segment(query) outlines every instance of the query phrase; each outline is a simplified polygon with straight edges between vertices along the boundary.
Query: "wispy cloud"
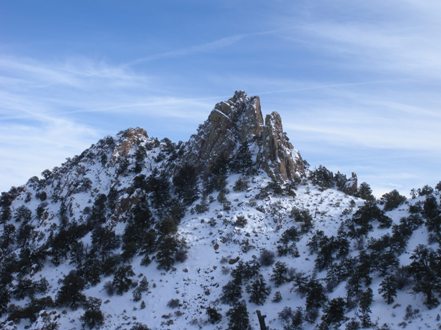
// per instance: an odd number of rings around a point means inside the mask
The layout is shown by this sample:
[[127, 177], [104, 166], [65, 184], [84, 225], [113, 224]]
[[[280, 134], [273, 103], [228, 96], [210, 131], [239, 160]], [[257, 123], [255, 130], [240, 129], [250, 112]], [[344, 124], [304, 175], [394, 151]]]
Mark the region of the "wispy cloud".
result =
[[129, 67], [145, 62], [167, 58], [171, 58], [185, 56], [192, 54], [211, 51], [223, 48], [232, 45], [251, 35], [249, 34], [239, 34], [221, 38], [216, 40], [204, 43], [183, 48], [176, 49], [158, 53], [142, 57], [136, 59], [124, 64], [124, 67]]
[[248, 33], [243, 33], [222, 37], [218, 39], [186, 47], [174, 49], [141, 57], [123, 64], [123, 67], [131, 67], [143, 63], [163, 59], [182, 57], [202, 53], [206, 53], [229, 47], [234, 45], [245, 39], [255, 37], [276, 34], [285, 31], [289, 31], [293, 29], [289, 27], [287, 28], [280, 28]]
[[304, 41], [306, 47], [320, 51], [333, 59], [332, 65], [343, 67], [352, 70], [364, 70], [368, 72], [375, 72], [384, 76], [390, 74], [427, 79], [439, 79], [441, 72], [441, 37], [439, 32], [441, 27], [441, 14], [439, 1], [415, 1], [411, 0], [401, 1], [395, 0], [386, 2], [374, 0], [367, 3], [348, 1], [340, 1], [340, 7], [346, 8], [352, 14], [347, 17], [336, 19], [331, 14], [326, 18], [312, 15], [305, 19], [300, 19], [294, 23], [289, 18], [282, 19], [277, 24], [294, 27], [289, 31], [282, 31], [279, 36], [295, 43]]
[[[70, 59], [60, 62], [49, 62], [17, 57], [0, 56], [0, 154], [3, 158], [0, 173], [0, 190], [8, 189], [12, 185], [22, 184], [30, 177], [38, 174], [43, 170], [60, 164], [66, 158], [77, 154], [104, 135], [132, 124], [128, 119], [135, 116], [150, 121], [154, 118], [177, 118], [182, 121], [199, 121], [214, 102], [212, 100], [173, 96], [168, 95], [161, 82], [143, 74], [136, 74], [129, 69], [99, 61], [81, 58]], [[119, 120], [115, 121], [109, 118], [110, 114]]]

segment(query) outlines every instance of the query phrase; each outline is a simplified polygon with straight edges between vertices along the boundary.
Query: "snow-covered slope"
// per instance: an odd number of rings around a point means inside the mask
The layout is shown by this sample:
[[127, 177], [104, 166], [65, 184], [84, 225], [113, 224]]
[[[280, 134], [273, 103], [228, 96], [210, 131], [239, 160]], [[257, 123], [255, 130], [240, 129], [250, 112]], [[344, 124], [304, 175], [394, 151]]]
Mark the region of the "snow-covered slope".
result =
[[439, 247], [441, 235], [440, 185], [435, 189], [426, 186], [416, 191], [409, 200], [393, 191], [376, 202], [365, 183], [358, 187], [355, 173], [350, 179], [340, 173], [334, 174], [323, 167], [311, 171], [283, 132], [280, 117], [273, 113], [263, 122], [259, 99], [238, 91], [230, 100], [218, 104], [196, 134], [187, 142], [176, 145], [167, 139], [160, 141], [148, 137], [143, 129], [129, 129], [113, 137], [107, 137], [59, 167], [43, 173], [43, 178], [33, 178], [22, 186], [1, 195], [0, 258], [0, 324], [3, 329], [77, 329], [84, 328], [123, 329], [233, 329], [260, 328], [257, 311], [264, 315], [267, 329], [400, 329], [438, 329], [441, 325], [438, 306], [441, 290], [441, 255]]

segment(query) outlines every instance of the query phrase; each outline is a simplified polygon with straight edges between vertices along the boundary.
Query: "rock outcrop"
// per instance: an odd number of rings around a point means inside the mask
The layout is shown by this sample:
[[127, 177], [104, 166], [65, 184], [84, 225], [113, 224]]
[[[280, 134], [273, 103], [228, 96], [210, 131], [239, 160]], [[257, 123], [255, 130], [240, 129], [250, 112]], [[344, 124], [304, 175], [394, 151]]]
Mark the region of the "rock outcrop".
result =
[[186, 145], [185, 161], [203, 171], [207, 170], [220, 159], [232, 159], [242, 144], [247, 143], [253, 151], [255, 165], [258, 169], [262, 169], [269, 175], [279, 181], [293, 180], [305, 174], [304, 163], [300, 155], [294, 148], [283, 131], [282, 122], [279, 114], [275, 112], [266, 116], [264, 123], [261, 109], [260, 100], [258, 96], [248, 97], [244, 91], [236, 91], [233, 97], [226, 101], [216, 104], [205, 123], [199, 127], [197, 134], [193, 135]]
[[270, 176], [284, 180], [293, 180], [305, 174], [305, 166], [300, 154], [296, 151], [283, 130], [282, 121], [280, 116], [276, 111], [265, 117], [265, 125], [262, 138], [262, 147], [260, 155], [260, 160], [261, 166]]

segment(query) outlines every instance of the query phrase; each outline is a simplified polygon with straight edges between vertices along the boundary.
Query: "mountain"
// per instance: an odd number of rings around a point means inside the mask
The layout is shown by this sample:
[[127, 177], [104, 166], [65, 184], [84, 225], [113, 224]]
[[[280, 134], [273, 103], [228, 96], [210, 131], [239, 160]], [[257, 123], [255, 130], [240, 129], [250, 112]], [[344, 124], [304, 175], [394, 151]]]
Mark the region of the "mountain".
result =
[[141, 128], [128, 129], [113, 137], [106, 137], [64, 164], [0, 195], [0, 325], [2, 329], [72, 329], [91, 328], [114, 329], [261, 329], [265, 324], [268, 329], [439, 329], [441, 325], [439, 309], [441, 290], [441, 184], [414, 189], [409, 199], [393, 191], [376, 200], [367, 183], [358, 184], [357, 176], [331, 172], [323, 166], [311, 170], [283, 131], [282, 120], [276, 112], [263, 117], [259, 99], [238, 91], [229, 100], [216, 104], [207, 119], [187, 142], [174, 143], [168, 139], [159, 140], [151, 137]]

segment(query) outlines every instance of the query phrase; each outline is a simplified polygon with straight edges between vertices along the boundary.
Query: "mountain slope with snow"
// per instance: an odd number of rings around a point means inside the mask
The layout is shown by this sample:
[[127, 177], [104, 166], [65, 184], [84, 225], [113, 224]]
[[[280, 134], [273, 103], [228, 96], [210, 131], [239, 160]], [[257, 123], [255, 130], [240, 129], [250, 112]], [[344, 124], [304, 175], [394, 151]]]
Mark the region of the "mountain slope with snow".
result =
[[243, 92], [237, 92], [231, 99], [217, 104], [207, 120], [188, 142], [176, 144], [167, 139], [161, 141], [149, 137], [143, 129], [130, 129], [104, 139], [52, 171], [45, 171], [42, 178], [32, 177], [25, 185], [1, 194], [0, 259], [0, 325], [5, 329], [233, 329], [259, 328], [258, 309], [264, 317], [267, 329], [438, 329], [441, 325], [438, 308], [441, 291], [441, 227], [440, 186], [419, 188], [409, 200], [394, 191], [376, 201], [366, 183], [358, 185], [355, 173], [349, 178], [340, 173], [335, 174], [323, 167], [311, 170], [283, 132], [280, 116], [275, 112], [263, 118], [258, 97], [249, 97]]

